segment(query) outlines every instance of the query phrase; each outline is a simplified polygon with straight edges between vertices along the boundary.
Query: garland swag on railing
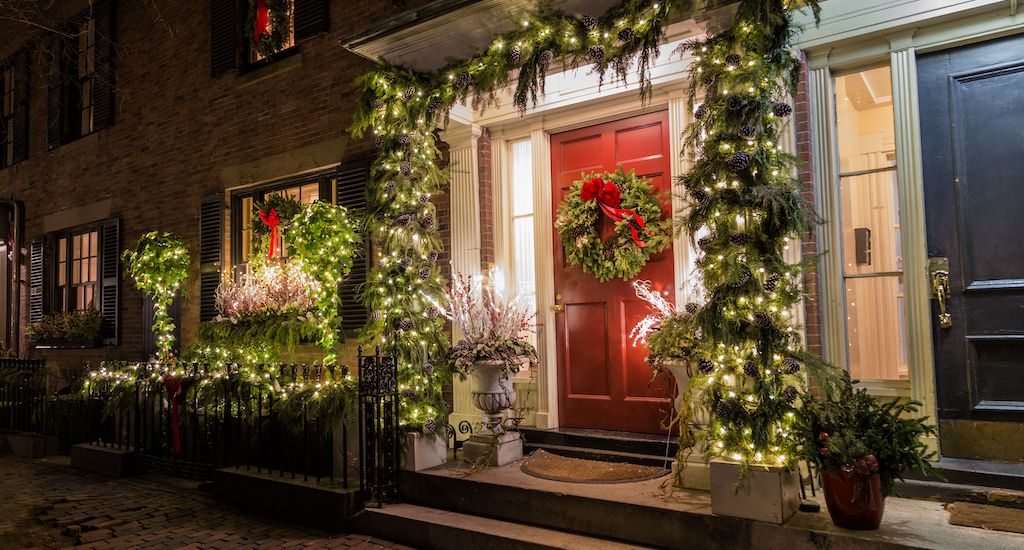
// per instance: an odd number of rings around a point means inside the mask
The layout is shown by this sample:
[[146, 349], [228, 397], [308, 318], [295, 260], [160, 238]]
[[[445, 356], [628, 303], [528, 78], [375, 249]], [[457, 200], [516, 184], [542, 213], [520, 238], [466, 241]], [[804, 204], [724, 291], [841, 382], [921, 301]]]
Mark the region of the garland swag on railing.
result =
[[434, 131], [446, 126], [452, 105], [469, 99], [475, 108], [497, 103], [497, 92], [516, 78], [513, 102], [521, 113], [544, 92], [544, 78], [552, 62], [559, 60], [570, 68], [592, 63], [603, 84], [607, 77], [625, 80], [634, 67], [639, 78], [641, 99], [650, 98], [650, 70], [675, 0], [623, 0], [598, 18], [591, 15], [574, 16], [554, 9], [545, 3], [515, 18], [518, 28], [495, 37], [485, 50], [469, 58], [452, 61], [437, 72], [418, 72], [384, 63], [361, 78], [362, 93], [350, 132], [356, 138], [369, 131], [376, 136], [378, 147], [368, 188], [368, 229], [378, 245], [379, 255], [360, 296], [372, 316], [363, 337], [381, 342], [399, 361], [399, 375], [403, 401], [401, 425], [429, 433], [447, 424], [447, 411], [440, 392], [445, 377], [429, 362], [448, 346], [443, 321], [433, 304], [443, 297], [445, 283], [435, 264], [442, 247], [431, 197], [448, 186], [448, 175], [436, 164], [441, 155]]

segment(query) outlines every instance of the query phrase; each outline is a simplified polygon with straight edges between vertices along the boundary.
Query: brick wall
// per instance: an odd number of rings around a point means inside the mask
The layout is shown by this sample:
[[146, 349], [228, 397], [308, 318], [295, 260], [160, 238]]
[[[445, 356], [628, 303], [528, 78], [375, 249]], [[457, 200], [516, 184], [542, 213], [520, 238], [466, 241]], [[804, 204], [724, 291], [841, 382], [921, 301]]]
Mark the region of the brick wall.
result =
[[495, 215], [494, 210], [494, 184], [492, 174], [492, 162], [490, 133], [488, 129], [484, 129], [478, 140], [478, 157], [481, 242], [480, 256], [481, 260], [481, 268], [485, 270], [496, 261], [494, 234]]
[[[142, 233], [156, 229], [179, 233], [192, 248], [194, 273], [198, 273], [198, 220], [201, 198], [249, 182], [226, 179], [227, 168], [251, 165], [265, 159], [347, 136], [357, 95], [353, 82], [370, 67], [370, 62], [341, 48], [338, 39], [369, 27], [399, 11], [391, 2], [376, 0], [335, 0], [332, 5], [330, 33], [301, 42], [299, 63], [286, 71], [270, 69], [259, 81], [232, 71], [215, 78], [210, 75], [210, 2], [180, 2], [172, 5], [120, 0], [117, 11], [116, 115], [112, 127], [46, 152], [46, 81], [49, 63], [45, 35], [31, 26], [7, 21], [0, 25], [0, 60], [34, 39], [36, 46], [31, 75], [29, 159], [0, 171], [0, 197], [24, 201], [26, 243], [44, 233], [43, 217], [59, 220], [77, 207], [109, 201], [109, 216], [122, 219], [122, 248], [132, 247]], [[83, 361], [109, 358], [138, 359], [142, 352], [141, 296], [128, 281], [121, 281], [120, 347], [102, 350], [46, 352], [58, 365], [79, 366]], [[182, 332], [188, 338], [198, 322], [198, 279], [191, 278], [183, 309]], [[365, 158], [373, 151], [371, 140], [349, 141], [335, 153], [343, 161]], [[61, 12], [53, 18], [68, 16], [88, 7], [87, 0], [59, 3]], [[447, 240], [447, 196], [436, 197], [445, 211], [438, 214]], [[23, 324], [27, 313], [27, 289], [22, 292]], [[404, 9], [413, 9], [427, 2], [413, 1]]]
[[[809, 100], [808, 91], [808, 74], [806, 63], [802, 70], [795, 100], [794, 118], [797, 156], [799, 160], [798, 177], [804, 185], [804, 198], [813, 204], [815, 197], [815, 186], [811, 153]], [[822, 339], [820, 331], [820, 315], [817, 270], [813, 267], [808, 267], [805, 272], [804, 281], [804, 288], [807, 296], [805, 300], [805, 333], [808, 351], [820, 355], [822, 351]], [[818, 253], [815, 232], [812, 231], [802, 237], [802, 255], [806, 258], [814, 258]]]

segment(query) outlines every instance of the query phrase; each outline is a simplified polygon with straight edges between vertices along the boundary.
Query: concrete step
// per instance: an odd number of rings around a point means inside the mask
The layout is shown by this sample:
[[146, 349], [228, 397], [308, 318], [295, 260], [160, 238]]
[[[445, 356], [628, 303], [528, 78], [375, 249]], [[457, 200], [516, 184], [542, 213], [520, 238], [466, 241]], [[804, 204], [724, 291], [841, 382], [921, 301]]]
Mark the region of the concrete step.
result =
[[586, 429], [563, 428], [553, 429], [543, 429], [520, 427], [526, 446], [537, 445], [556, 445], [567, 447], [619, 452], [661, 457], [674, 457], [678, 448], [677, 439], [673, 436]]
[[[1020, 491], [1024, 491], [1024, 463], [1011, 463], [955, 458], [943, 458], [933, 464], [944, 476], [949, 484], [979, 486]], [[915, 471], [907, 472], [907, 479], [937, 483], [942, 483], [942, 481], [924, 477]]]
[[524, 443], [524, 452], [529, 453], [536, 450], [544, 450], [550, 453], [562, 456], [608, 462], [618, 462], [648, 466], [662, 467], [667, 469], [671, 467], [674, 457], [669, 457], [635, 453], [559, 445], [535, 443]]
[[490, 550], [576, 549], [599, 550], [621, 550], [646, 548], [641, 546], [616, 542], [559, 531], [410, 504], [394, 504], [378, 508], [368, 508], [360, 514], [353, 527], [355, 531], [419, 548], [438, 550], [462, 550], [472, 548], [486, 548]]

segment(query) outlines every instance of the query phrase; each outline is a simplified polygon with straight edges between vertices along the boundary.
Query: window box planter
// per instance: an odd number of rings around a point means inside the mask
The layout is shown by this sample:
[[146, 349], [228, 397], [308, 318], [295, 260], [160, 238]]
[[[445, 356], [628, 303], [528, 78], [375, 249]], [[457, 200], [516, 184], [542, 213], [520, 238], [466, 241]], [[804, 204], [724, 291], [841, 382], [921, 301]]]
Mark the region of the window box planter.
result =
[[98, 337], [92, 338], [49, 338], [41, 339], [33, 344], [36, 349], [87, 349], [98, 348], [102, 346], [102, 340]]

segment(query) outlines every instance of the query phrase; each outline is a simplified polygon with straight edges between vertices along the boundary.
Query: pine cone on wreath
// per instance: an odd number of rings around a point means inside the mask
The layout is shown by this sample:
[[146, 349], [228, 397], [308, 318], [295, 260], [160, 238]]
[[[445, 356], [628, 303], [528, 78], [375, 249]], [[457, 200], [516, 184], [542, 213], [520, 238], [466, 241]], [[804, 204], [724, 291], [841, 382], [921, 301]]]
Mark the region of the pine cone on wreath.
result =
[[743, 367], [743, 371], [745, 375], [752, 378], [756, 378], [760, 376], [760, 371], [756, 363], [750, 361], [745, 363]]
[[792, 107], [788, 103], [780, 102], [776, 102], [772, 108], [772, 112], [775, 116], [780, 117], [784, 117], [789, 116], [792, 112]]
[[613, 260], [614, 258], [614, 251], [610, 248], [605, 248], [603, 254], [606, 260]]
[[729, 65], [736, 66], [740, 64], [742, 60], [741, 56], [735, 53], [731, 53], [726, 56], [725, 59], [726, 64]]
[[597, 19], [589, 15], [583, 15], [579, 18], [584, 27], [588, 30], [593, 30], [597, 27], [598, 23]]
[[740, 128], [739, 132], [739, 136], [744, 139], [748, 140], [752, 140], [756, 138], [757, 134], [757, 129], [754, 127], [749, 125], [745, 125]]
[[604, 58], [606, 53], [605, 46], [598, 44], [590, 47], [588, 51], [588, 57], [592, 63], [600, 63]]
[[708, 246], [713, 243], [714, 239], [714, 235], [707, 235], [699, 239], [697, 243], [699, 247], [706, 250]]
[[617, 37], [621, 42], [627, 43], [632, 42], [636, 37], [636, 35], [632, 28], [626, 27], [618, 32]]
[[519, 65], [521, 60], [521, 56], [522, 52], [520, 46], [513, 46], [508, 50], [507, 55], [507, 62], [511, 65]]
[[734, 153], [734, 154], [728, 163], [730, 169], [737, 172], [746, 169], [750, 164], [751, 158], [749, 154], [742, 151]]
[[782, 277], [777, 273], [772, 273], [767, 279], [764, 284], [764, 289], [769, 292], [774, 292], [776, 289]]
[[744, 102], [743, 98], [737, 95], [730, 95], [726, 101], [726, 107], [730, 110], [739, 110], [744, 106]]

